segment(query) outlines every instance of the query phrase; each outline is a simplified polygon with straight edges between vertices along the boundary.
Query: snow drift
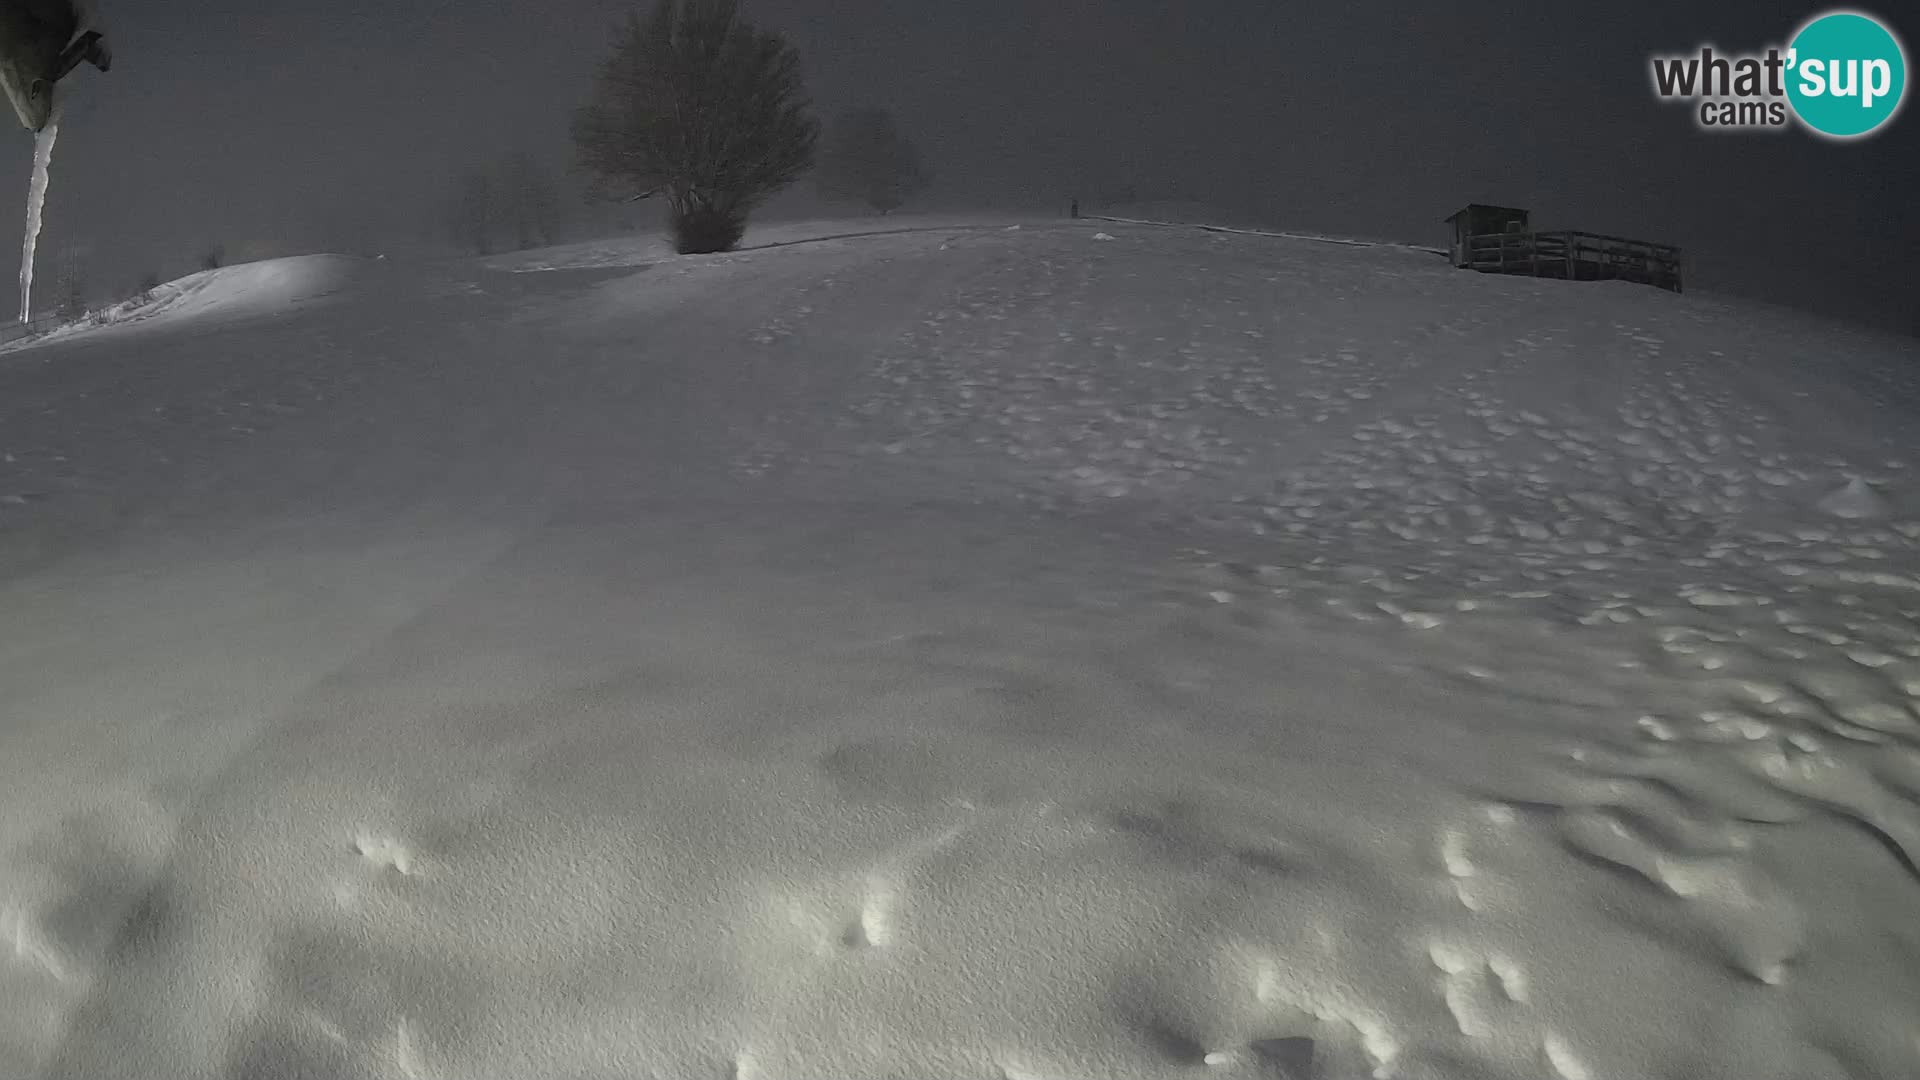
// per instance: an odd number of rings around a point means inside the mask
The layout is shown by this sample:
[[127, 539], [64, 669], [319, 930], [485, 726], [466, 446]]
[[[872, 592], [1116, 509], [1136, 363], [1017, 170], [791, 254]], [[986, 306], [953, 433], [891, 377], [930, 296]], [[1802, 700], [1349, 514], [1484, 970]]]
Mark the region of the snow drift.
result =
[[146, 294], [108, 306], [71, 323], [4, 347], [14, 349], [67, 340], [77, 335], [142, 326], [153, 328], [191, 323], [220, 322], [286, 314], [335, 297], [364, 275], [371, 260], [350, 256], [315, 254], [262, 260], [198, 272], [160, 285]]
[[269, 259], [199, 272], [161, 286], [150, 304], [140, 309], [137, 317], [180, 319], [249, 316], [275, 312], [336, 294], [365, 271], [368, 260], [356, 257], [320, 254]]

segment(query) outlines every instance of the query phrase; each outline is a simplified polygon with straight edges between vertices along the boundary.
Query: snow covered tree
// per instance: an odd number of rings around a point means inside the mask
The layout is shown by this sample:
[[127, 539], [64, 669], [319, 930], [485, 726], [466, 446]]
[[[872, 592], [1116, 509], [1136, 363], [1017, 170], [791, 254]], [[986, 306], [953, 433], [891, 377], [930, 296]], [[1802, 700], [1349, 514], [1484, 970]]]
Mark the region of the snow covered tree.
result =
[[881, 109], [856, 109], [842, 114], [835, 122], [822, 150], [818, 176], [819, 191], [827, 199], [862, 203], [882, 214], [891, 212], [927, 186], [931, 178], [913, 145], [899, 133], [891, 114]]
[[810, 116], [797, 53], [779, 34], [758, 30], [739, 15], [737, 0], [658, 0], [649, 15], [631, 17], [598, 74], [589, 103], [577, 112], [572, 133], [583, 166], [598, 178], [603, 193], [660, 193], [667, 199], [675, 248], [683, 253], [730, 250], [744, 233], [748, 213], [766, 198], [797, 181], [811, 167], [819, 126]]

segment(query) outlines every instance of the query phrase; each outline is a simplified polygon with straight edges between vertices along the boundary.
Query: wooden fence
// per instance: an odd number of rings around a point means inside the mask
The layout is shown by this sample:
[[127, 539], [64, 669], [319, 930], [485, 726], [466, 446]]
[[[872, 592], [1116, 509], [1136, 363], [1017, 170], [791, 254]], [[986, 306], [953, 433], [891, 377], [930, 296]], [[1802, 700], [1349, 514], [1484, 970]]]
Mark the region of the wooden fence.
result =
[[156, 297], [155, 290], [142, 290], [113, 303], [89, 308], [79, 313], [52, 311], [36, 316], [24, 323], [16, 319], [0, 321], [0, 346], [35, 337], [60, 328], [91, 322], [96, 325], [106, 320], [109, 313], [126, 304], [136, 301], [153, 301]]
[[1624, 280], [1653, 285], [1676, 292], [1682, 291], [1682, 271], [1679, 247], [1578, 231], [1544, 232], [1515, 232], [1475, 235], [1468, 239], [1465, 266], [1484, 272], [1582, 280]]
[[48, 314], [35, 317], [25, 323], [15, 319], [0, 322], [0, 345], [2, 345], [41, 334], [73, 321], [73, 317], [56, 314]]

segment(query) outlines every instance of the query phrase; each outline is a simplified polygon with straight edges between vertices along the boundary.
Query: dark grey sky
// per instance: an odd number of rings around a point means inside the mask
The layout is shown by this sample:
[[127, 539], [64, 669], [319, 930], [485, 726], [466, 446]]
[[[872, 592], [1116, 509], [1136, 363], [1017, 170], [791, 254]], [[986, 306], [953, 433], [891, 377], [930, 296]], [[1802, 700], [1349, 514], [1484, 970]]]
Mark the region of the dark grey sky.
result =
[[[891, 106], [938, 172], [940, 205], [1037, 209], [1131, 187], [1138, 195], [1210, 204], [1244, 221], [1439, 242], [1440, 219], [1467, 200], [1530, 206], [1541, 225], [1615, 232], [1684, 244], [1696, 282], [1920, 331], [1920, 112], [1910, 107], [1887, 133], [1854, 145], [1823, 142], [1797, 132], [1710, 136], [1650, 96], [1646, 57], [1711, 42], [1731, 50], [1775, 44], [1820, 7], [1772, 0], [1464, 6], [1362, 1], [1306, 5], [1264, 0], [966, 0], [745, 0], [750, 17], [788, 32], [804, 54], [815, 98], [824, 111], [861, 103]], [[55, 170], [47, 249], [79, 246], [101, 291], [129, 285], [150, 269], [178, 275], [215, 239], [239, 255], [272, 254], [417, 225], [463, 165], [523, 147], [568, 165], [566, 126], [627, 0], [97, 0], [116, 52], [113, 72], [75, 74]], [[1, 193], [20, 206], [26, 186], [31, 138], [15, 130], [0, 161]], [[17, 251], [18, 213], [0, 213], [0, 238]]]

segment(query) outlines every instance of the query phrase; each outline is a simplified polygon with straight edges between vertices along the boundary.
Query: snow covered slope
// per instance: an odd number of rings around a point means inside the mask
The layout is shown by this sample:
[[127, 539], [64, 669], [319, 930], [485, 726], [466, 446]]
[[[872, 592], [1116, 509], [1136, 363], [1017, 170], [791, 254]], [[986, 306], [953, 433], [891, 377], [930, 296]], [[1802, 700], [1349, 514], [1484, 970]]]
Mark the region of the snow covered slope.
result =
[[354, 257], [322, 254], [269, 259], [198, 272], [157, 287], [147, 295], [115, 304], [71, 325], [60, 327], [38, 337], [11, 342], [6, 348], [16, 349], [63, 340], [76, 334], [101, 332], [149, 322], [171, 323], [188, 320], [233, 319], [280, 314], [297, 305], [310, 305], [337, 294], [363, 273], [369, 260]]
[[73, 338], [0, 356], [0, 1074], [56, 1080], [168, 1077], [967, 1077], [1846, 1078], [1920, 1075], [1920, 507], [1915, 490], [1916, 344], [1696, 295], [1467, 275], [1422, 252], [1125, 225], [931, 222], [916, 231], [832, 239], [683, 259], [616, 241], [483, 266], [385, 268], [328, 304]]
[[256, 315], [312, 301], [336, 293], [356, 277], [368, 260], [349, 256], [309, 255], [265, 260], [200, 272], [160, 287], [150, 312], [154, 317], [187, 318], [217, 314], [223, 316]]

